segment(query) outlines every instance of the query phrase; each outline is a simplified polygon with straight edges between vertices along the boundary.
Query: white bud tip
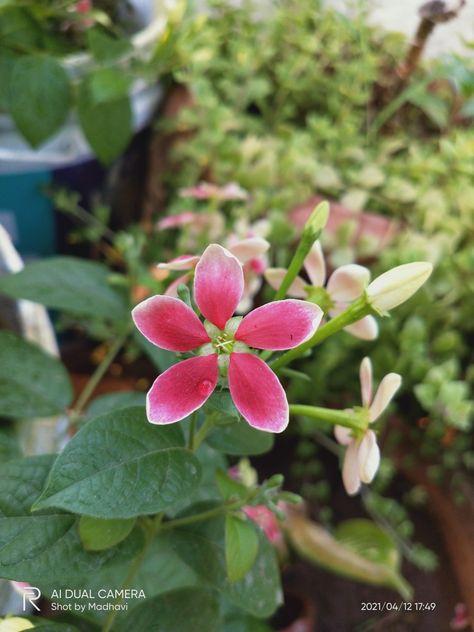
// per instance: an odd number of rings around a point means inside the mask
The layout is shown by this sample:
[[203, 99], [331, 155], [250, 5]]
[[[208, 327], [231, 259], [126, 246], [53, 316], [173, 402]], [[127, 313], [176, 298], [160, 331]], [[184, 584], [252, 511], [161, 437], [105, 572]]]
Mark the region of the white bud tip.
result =
[[388, 311], [394, 308], [407, 300], [424, 284], [431, 274], [433, 267], [431, 263], [427, 262], [414, 262], [395, 267], [376, 278], [367, 288], [367, 295], [373, 308], [381, 312]]

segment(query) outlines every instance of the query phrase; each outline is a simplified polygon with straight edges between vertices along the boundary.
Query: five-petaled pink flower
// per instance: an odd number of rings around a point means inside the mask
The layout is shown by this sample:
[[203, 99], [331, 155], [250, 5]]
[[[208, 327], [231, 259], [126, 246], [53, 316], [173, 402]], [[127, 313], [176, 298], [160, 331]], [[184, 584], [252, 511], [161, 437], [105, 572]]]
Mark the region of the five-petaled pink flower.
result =
[[132, 314], [136, 326], [147, 339], [161, 348], [177, 352], [197, 351], [199, 353], [172, 366], [156, 379], [147, 396], [147, 415], [150, 423], [163, 424], [173, 423], [185, 418], [204, 404], [217, 386], [219, 375], [227, 377], [230, 393], [237, 409], [252, 427], [271, 432], [282, 432], [288, 424], [289, 413], [286, 395], [276, 375], [250, 348], [268, 350], [284, 350], [296, 347], [314, 334], [322, 318], [322, 311], [317, 305], [304, 301], [291, 299], [273, 302], [257, 308], [243, 318], [231, 318], [242, 296], [244, 285], [243, 268], [237, 258], [226, 249], [215, 243], [206, 248], [196, 267], [194, 282], [194, 300], [206, 321], [204, 325], [191, 308], [177, 298], [159, 295], [147, 299], [135, 307]]

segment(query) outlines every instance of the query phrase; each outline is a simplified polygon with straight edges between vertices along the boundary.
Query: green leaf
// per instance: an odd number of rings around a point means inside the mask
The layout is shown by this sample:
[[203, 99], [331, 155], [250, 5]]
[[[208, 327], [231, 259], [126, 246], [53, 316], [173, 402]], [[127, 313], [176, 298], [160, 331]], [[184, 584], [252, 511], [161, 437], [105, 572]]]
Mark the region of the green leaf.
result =
[[162, 349], [151, 343], [136, 329], [134, 329], [133, 335], [140, 348], [144, 351], [151, 361], [160, 371], [164, 371], [179, 361], [179, 359], [176, 353]]
[[46, 577], [52, 577], [58, 582], [66, 582], [79, 578], [86, 578], [107, 565], [121, 564], [138, 554], [143, 545], [143, 538], [140, 531], [134, 530], [127, 539], [117, 546], [106, 551], [90, 553], [84, 550], [79, 539], [76, 517], [70, 514], [54, 512], [30, 515], [29, 508], [43, 486], [54, 459], [50, 454], [10, 461], [0, 466], [0, 577], [39, 584]]
[[118, 100], [127, 97], [132, 81], [129, 75], [125, 74], [123, 70], [119, 70], [115, 68], [104, 68], [94, 71], [90, 76], [90, 91], [94, 104], [100, 104]]
[[217, 470], [216, 475], [216, 482], [220, 493], [225, 501], [229, 501], [228, 500], [245, 498], [248, 494], [249, 490], [243, 483], [230, 477], [222, 470]]
[[[235, 605], [253, 615], [262, 618], [271, 616], [282, 602], [279, 570], [274, 549], [262, 532], [258, 531], [258, 552], [255, 562], [243, 579], [231, 584], [227, 577], [225, 554], [225, 521], [222, 517], [212, 520], [195, 524], [185, 528], [176, 529], [169, 535], [171, 544], [176, 552], [195, 572], [221, 592]], [[192, 510], [199, 511], [203, 510], [203, 506], [195, 506]]]
[[146, 398], [144, 393], [133, 391], [122, 391], [101, 396], [94, 399], [87, 409], [87, 417], [91, 419], [112, 411], [133, 406], [145, 406]]
[[42, 304], [47, 307], [66, 311], [81, 315], [101, 317], [113, 320], [121, 320], [127, 317], [127, 310], [122, 297], [109, 286], [108, 279], [110, 272], [108, 268], [100, 264], [73, 257], [55, 257], [29, 264], [21, 271], [0, 279], [0, 291], [15, 298], [23, 298]]
[[200, 588], [185, 588], [162, 594], [147, 600], [142, 604], [132, 609], [122, 621], [119, 630], [125, 632], [132, 630], [137, 630], [161, 632], [220, 632], [219, 604], [216, 596], [213, 592]]
[[130, 101], [127, 97], [104, 103], [96, 103], [93, 96], [91, 82], [91, 77], [84, 79], [79, 89], [78, 104], [78, 116], [83, 131], [90, 145], [100, 160], [106, 164], [117, 158], [126, 147], [132, 135], [132, 113]]
[[351, 519], [338, 524], [333, 534], [337, 540], [369, 560], [380, 563], [397, 570], [400, 565], [400, 554], [392, 537], [374, 522], [364, 519]]
[[87, 516], [81, 516], [79, 523], [79, 533], [82, 544], [86, 550], [95, 551], [99, 551], [110, 548], [125, 539], [131, 532], [136, 522], [136, 518], [124, 519], [117, 519], [111, 520], [94, 518]]
[[91, 28], [86, 31], [87, 44], [94, 58], [98, 61], [112, 61], [123, 56], [133, 49], [132, 48], [130, 41], [126, 39], [119, 39], [112, 37], [99, 28]]
[[257, 430], [248, 425], [245, 421], [242, 420], [235, 423], [224, 426], [217, 427], [209, 436], [206, 441], [210, 445], [215, 449], [230, 455], [256, 455], [266, 453], [272, 449], [274, 442], [274, 436], [270, 433]]
[[258, 551], [258, 538], [255, 526], [247, 519], [228, 514], [226, 518], [225, 545], [225, 553], [228, 579], [232, 583], [236, 582], [244, 578], [247, 573], [252, 567], [255, 561]]
[[272, 629], [264, 622], [251, 616], [240, 614], [231, 614], [225, 618], [224, 632], [272, 632]]
[[[11, 432], [3, 428], [0, 432], [0, 463], [4, 463], [9, 460], [20, 457], [21, 455], [21, 451], [17, 436]], [[0, 354], [1, 357], [1, 351]]]
[[0, 415], [17, 418], [44, 417], [64, 411], [70, 403], [72, 398], [72, 391], [67, 372], [59, 360], [45, 353], [38, 347], [6, 331], [0, 331]]
[[69, 110], [71, 97], [69, 80], [66, 72], [60, 64], [52, 57], [41, 54], [22, 57], [16, 61], [10, 78], [9, 91], [9, 99], [10, 113], [18, 129], [32, 146], [36, 147], [55, 133], [62, 125], [66, 119]]
[[57, 507], [86, 515], [102, 518], [125, 518], [162, 511], [178, 499], [190, 494], [197, 486], [200, 480], [200, 465], [195, 456], [184, 447], [183, 433], [178, 425], [160, 427], [154, 426], [147, 421], [144, 410], [140, 407], [116, 411], [95, 419], [87, 424], [77, 433], [58, 457], [53, 467], [45, 490], [35, 505], [35, 509], [47, 507]]

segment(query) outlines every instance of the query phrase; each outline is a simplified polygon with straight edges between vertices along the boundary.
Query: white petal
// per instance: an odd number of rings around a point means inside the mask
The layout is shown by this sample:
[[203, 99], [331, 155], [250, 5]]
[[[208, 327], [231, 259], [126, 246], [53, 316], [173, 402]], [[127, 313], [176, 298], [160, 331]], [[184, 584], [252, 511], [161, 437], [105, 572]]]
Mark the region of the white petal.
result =
[[378, 469], [380, 462], [380, 451], [377, 442], [375, 433], [372, 431], [367, 431], [359, 445], [358, 459], [359, 463], [359, 473], [361, 481], [367, 484], [372, 481]]
[[313, 286], [319, 287], [324, 286], [326, 278], [326, 266], [324, 257], [321, 246], [319, 241], [316, 241], [306, 257], [304, 262], [304, 266], [307, 272]]
[[371, 341], [376, 339], [379, 331], [377, 322], [375, 318], [369, 315], [354, 323], [345, 327], [344, 330], [354, 336], [362, 340]]
[[265, 253], [269, 249], [270, 245], [268, 241], [260, 237], [252, 237], [237, 242], [228, 248], [230, 252], [236, 256], [242, 264], [244, 264], [251, 259], [259, 256]]
[[366, 268], [357, 264], [347, 264], [336, 269], [329, 279], [327, 286], [327, 290], [333, 300], [334, 301], [351, 302], [360, 296], [364, 291], [370, 279], [370, 271]]
[[372, 399], [373, 381], [372, 363], [369, 357], [364, 357], [361, 363], [359, 372], [360, 378], [362, 401], [363, 405], [368, 407], [371, 403]]
[[427, 262], [415, 262], [395, 267], [376, 278], [367, 288], [367, 294], [373, 307], [381, 311], [387, 311], [395, 307], [409, 299], [425, 282], [429, 277], [433, 268], [432, 264]]
[[339, 444], [347, 446], [353, 441], [352, 430], [344, 426], [336, 425], [334, 428], [334, 433], [335, 437]]
[[356, 441], [352, 441], [348, 447], [345, 454], [344, 459], [342, 474], [343, 483], [347, 493], [350, 495], [354, 495], [359, 491], [361, 483], [359, 472], [359, 459], [358, 461], [359, 446]]
[[[264, 277], [271, 287], [278, 291], [286, 274], [287, 270], [283, 268], [268, 268], [264, 273]], [[296, 277], [286, 295], [297, 298], [306, 298], [306, 293], [305, 289], [306, 283], [301, 277]]]
[[379, 418], [386, 408], [394, 396], [401, 384], [402, 379], [400, 375], [396, 373], [389, 373], [384, 377], [380, 383], [369, 410], [369, 421], [372, 422]]

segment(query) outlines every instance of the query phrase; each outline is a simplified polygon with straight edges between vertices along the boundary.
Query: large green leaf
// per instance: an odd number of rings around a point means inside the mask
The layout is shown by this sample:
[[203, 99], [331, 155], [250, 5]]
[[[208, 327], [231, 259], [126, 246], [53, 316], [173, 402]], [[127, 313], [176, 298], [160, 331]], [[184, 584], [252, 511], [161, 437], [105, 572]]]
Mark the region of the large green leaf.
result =
[[114, 320], [121, 320], [127, 317], [126, 306], [121, 296], [110, 287], [108, 281], [110, 271], [103, 265], [73, 257], [54, 257], [46, 260], [35, 262], [28, 265], [21, 271], [0, 279], [0, 291], [5, 293], [12, 297], [28, 299], [52, 308], [87, 316], [96, 316]]
[[110, 548], [125, 539], [130, 533], [135, 525], [136, 519], [132, 518], [124, 519], [108, 519], [94, 518], [87, 516], [81, 516], [79, 523], [79, 533], [82, 544], [86, 550], [94, 551], [98, 551]]
[[[274, 549], [262, 532], [258, 531], [258, 554], [254, 564], [241, 580], [233, 583], [229, 582], [227, 577], [225, 553], [225, 521], [222, 517], [175, 530], [169, 537], [172, 545], [179, 556], [199, 575], [206, 581], [219, 590], [234, 604], [253, 615], [262, 618], [271, 616], [275, 611], [282, 601], [279, 570]], [[203, 506], [194, 508], [202, 511]]]
[[258, 551], [258, 537], [255, 526], [250, 520], [229, 514], [226, 518], [225, 545], [225, 553], [228, 579], [232, 583], [239, 581], [244, 578], [255, 562]]
[[54, 456], [44, 455], [14, 460], [0, 466], [0, 576], [8, 579], [38, 583], [49, 577], [53, 578], [58, 582], [66, 582], [79, 578], [84, 578], [98, 571], [106, 565], [122, 564], [137, 554], [143, 545], [143, 537], [137, 529], [119, 545], [104, 552], [86, 552], [80, 542], [76, 517], [70, 514], [54, 512], [30, 515], [29, 508], [43, 486], [54, 459]]
[[178, 425], [160, 427], [154, 426], [147, 421], [143, 408], [134, 407], [113, 412], [93, 420], [84, 426], [67, 445], [54, 464], [45, 490], [35, 505], [35, 509], [46, 507], [57, 507], [78, 513], [103, 518], [125, 518], [162, 511], [178, 499], [190, 494], [198, 485], [200, 478], [200, 465], [195, 456], [184, 447], [183, 433]]
[[126, 147], [132, 135], [132, 112], [129, 97], [123, 97], [113, 101], [97, 103], [95, 100], [90, 77], [84, 80], [79, 88], [78, 109], [79, 120], [83, 131], [92, 148], [102, 162], [107, 163], [118, 157]]
[[272, 629], [264, 622], [248, 615], [240, 614], [230, 614], [225, 619], [224, 632], [272, 632]]
[[251, 427], [245, 421], [241, 420], [231, 424], [217, 427], [207, 439], [207, 443], [217, 450], [230, 455], [256, 455], [268, 452], [272, 449], [274, 442], [274, 437], [271, 433], [260, 431]]
[[71, 97], [69, 80], [66, 72], [56, 59], [52, 57], [42, 54], [21, 57], [16, 61], [10, 77], [9, 90], [9, 108], [11, 116], [19, 130], [32, 146], [36, 147], [46, 140], [59, 129], [66, 119], [69, 110]]
[[163, 594], [147, 600], [142, 604], [132, 609], [124, 619], [119, 629], [124, 632], [132, 630], [152, 632], [220, 632], [219, 611], [219, 604], [215, 593], [201, 588], [184, 588]]
[[145, 406], [146, 397], [144, 393], [133, 391], [121, 391], [119, 392], [111, 393], [95, 398], [87, 408], [87, 418], [92, 418], [100, 416], [107, 413], [121, 409], [140, 405]]
[[71, 401], [72, 397], [72, 390], [67, 373], [60, 361], [44, 352], [36, 346], [6, 331], [0, 331], [0, 415], [11, 417], [22, 418], [48, 416], [64, 411]]

